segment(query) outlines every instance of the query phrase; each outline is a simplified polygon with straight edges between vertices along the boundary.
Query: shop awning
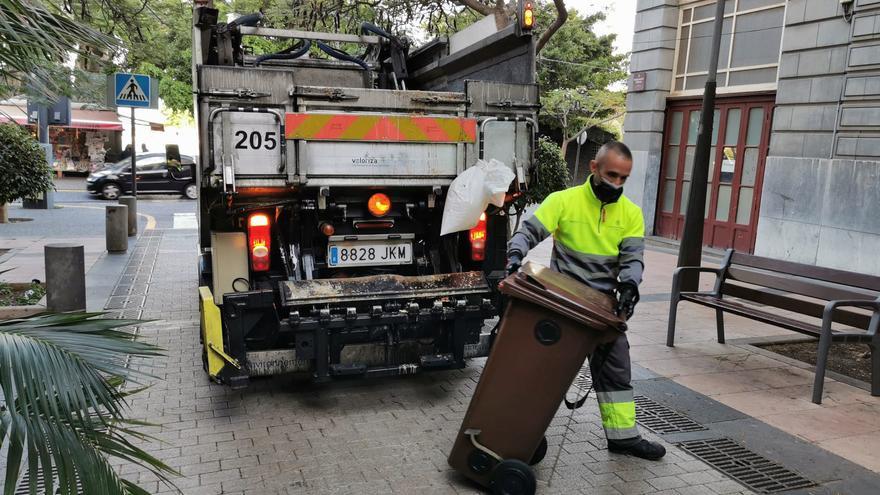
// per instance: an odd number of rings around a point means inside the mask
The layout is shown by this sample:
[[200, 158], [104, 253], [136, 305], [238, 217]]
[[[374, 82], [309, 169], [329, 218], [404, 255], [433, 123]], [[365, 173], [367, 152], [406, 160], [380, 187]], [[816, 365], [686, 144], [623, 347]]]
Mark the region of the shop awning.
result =
[[102, 130], [122, 131], [123, 127], [118, 118], [116, 111], [89, 110], [73, 109], [70, 127], [76, 128]]
[[[105, 110], [94, 110], [72, 109], [71, 124], [65, 127], [96, 130], [119, 131], [124, 130], [115, 111]], [[27, 124], [27, 118], [24, 108], [11, 105], [0, 105], [0, 123], [9, 122], [13, 122], [23, 125]]]

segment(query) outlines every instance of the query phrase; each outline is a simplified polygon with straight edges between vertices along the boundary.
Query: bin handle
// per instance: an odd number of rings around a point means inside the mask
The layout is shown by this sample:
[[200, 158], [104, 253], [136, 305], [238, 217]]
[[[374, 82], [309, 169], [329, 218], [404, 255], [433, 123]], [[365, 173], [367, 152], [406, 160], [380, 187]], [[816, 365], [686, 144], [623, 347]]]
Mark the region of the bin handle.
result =
[[469, 437], [474, 447], [490, 456], [494, 458], [499, 462], [503, 461], [502, 457], [490, 449], [479, 443], [476, 438], [482, 431], [478, 429], [471, 428], [464, 430], [464, 434]]

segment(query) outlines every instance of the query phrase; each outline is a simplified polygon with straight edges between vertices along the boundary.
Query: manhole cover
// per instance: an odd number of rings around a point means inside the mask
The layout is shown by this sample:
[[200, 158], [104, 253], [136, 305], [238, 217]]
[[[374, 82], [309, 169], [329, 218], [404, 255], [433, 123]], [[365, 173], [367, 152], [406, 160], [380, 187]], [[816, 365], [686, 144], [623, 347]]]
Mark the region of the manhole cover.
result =
[[774, 493], [813, 486], [815, 483], [790, 470], [785, 467], [755, 453], [727, 438], [717, 438], [715, 439], [689, 441], [675, 444], [680, 448], [751, 489], [761, 493]]
[[704, 426], [677, 412], [644, 396], [636, 395], [634, 399], [636, 406], [637, 419], [638, 423], [652, 431], [659, 434], [690, 432], [708, 430]]

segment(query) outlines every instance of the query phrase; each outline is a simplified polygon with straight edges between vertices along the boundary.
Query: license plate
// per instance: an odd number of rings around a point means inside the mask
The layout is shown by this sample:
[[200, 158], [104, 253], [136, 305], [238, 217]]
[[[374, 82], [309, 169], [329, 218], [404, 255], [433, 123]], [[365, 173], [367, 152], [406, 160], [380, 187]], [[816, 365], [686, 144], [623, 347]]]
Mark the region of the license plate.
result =
[[332, 267], [359, 266], [368, 266], [398, 264], [408, 264], [412, 262], [412, 245], [411, 241], [389, 240], [387, 241], [365, 241], [331, 242], [328, 247], [328, 264]]

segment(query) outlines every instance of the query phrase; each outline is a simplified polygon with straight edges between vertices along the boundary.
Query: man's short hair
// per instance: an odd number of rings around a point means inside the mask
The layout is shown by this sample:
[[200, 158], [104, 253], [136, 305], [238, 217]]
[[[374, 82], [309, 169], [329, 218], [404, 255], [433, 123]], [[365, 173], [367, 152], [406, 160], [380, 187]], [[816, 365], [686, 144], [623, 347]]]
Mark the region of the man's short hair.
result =
[[632, 154], [629, 148], [623, 143], [619, 141], [611, 141], [604, 144], [598, 151], [595, 158], [596, 162], [600, 162], [608, 152], [614, 152], [620, 156], [632, 162]]

